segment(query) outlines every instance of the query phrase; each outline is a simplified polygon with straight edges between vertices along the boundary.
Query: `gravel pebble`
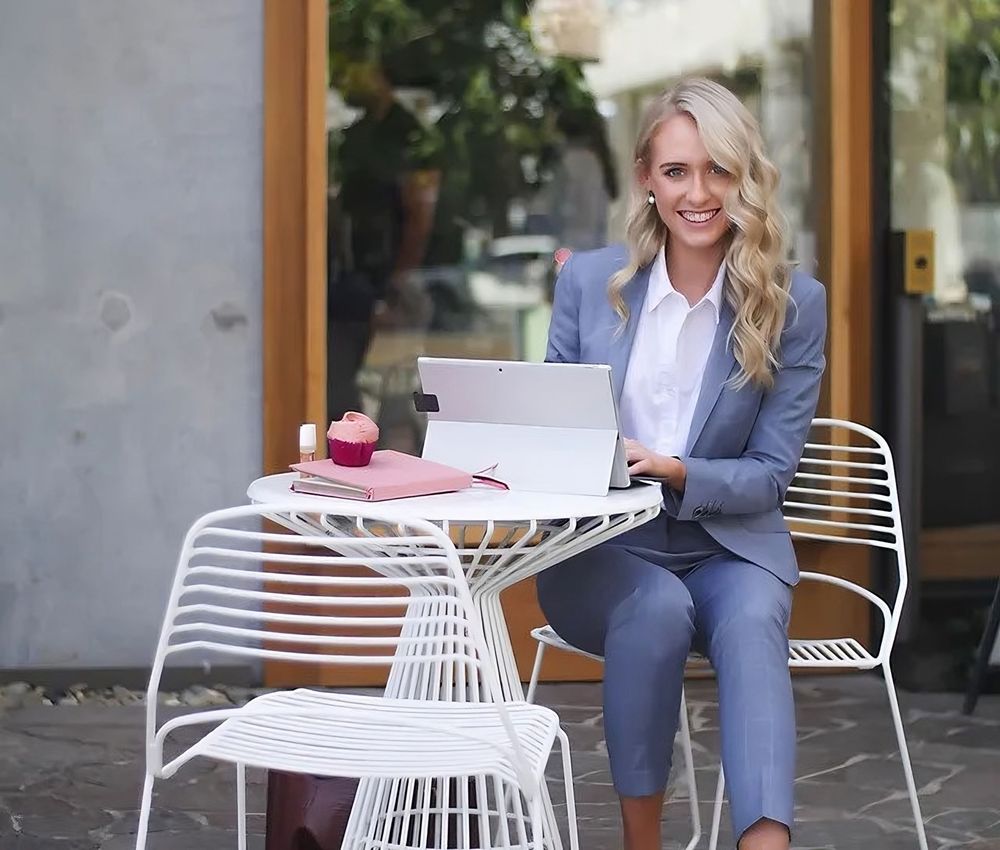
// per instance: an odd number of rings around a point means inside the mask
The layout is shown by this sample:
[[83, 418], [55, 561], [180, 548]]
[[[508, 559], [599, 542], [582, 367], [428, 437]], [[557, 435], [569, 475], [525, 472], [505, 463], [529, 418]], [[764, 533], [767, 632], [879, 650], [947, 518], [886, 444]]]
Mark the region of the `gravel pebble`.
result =
[[[91, 688], [85, 683], [74, 684], [65, 689], [49, 689], [20, 681], [0, 685], [0, 711], [32, 706], [49, 705], [69, 706], [90, 704], [105, 705], [130, 705], [145, 704], [146, 690], [133, 690], [120, 685], [103, 688]], [[254, 697], [275, 690], [271, 688], [255, 688], [218, 684], [208, 687], [200, 684], [188, 687], [179, 692], [163, 691], [158, 694], [158, 704], [166, 706], [180, 706], [203, 707], [233, 705], [242, 705]]]

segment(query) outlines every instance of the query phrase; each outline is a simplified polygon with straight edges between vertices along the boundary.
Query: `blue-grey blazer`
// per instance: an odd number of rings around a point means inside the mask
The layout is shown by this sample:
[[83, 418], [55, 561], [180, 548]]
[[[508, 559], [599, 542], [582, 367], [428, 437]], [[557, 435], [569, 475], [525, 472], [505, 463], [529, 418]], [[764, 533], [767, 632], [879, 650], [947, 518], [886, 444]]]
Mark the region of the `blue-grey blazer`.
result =
[[[739, 370], [728, 338], [735, 314], [725, 301], [707, 364], [683, 459], [688, 474], [682, 495], [664, 486], [666, 512], [680, 520], [698, 521], [722, 546], [746, 560], [765, 568], [790, 585], [798, 581], [798, 566], [781, 508], [785, 492], [795, 473], [816, 407], [825, 364], [826, 300], [824, 287], [811, 277], [795, 271], [791, 283], [791, 301], [780, 343], [780, 364], [772, 388], [764, 390], [750, 383], [738, 389], [729, 382]], [[546, 360], [555, 362], [610, 363], [616, 401], [620, 399], [637, 322], [648, 284], [650, 265], [639, 270], [623, 290], [630, 317], [622, 333], [615, 333], [621, 322], [607, 299], [607, 280], [628, 261], [624, 246], [619, 245], [572, 255], [561, 271], [556, 286]]]

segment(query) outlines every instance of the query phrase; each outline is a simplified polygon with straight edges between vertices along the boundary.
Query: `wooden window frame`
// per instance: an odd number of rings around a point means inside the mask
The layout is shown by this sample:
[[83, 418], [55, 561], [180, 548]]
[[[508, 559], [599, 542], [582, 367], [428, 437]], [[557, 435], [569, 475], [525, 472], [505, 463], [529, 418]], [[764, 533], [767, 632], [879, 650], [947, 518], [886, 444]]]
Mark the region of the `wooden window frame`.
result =
[[[296, 428], [301, 422], [326, 420], [326, 163], [327, 0], [264, 0], [264, 305], [263, 471], [279, 471], [295, 458]], [[872, 0], [853, 0], [849, 3], [815, 0], [814, 27], [818, 33], [814, 178], [820, 278], [827, 284], [830, 312], [828, 377], [821, 408], [832, 415], [868, 423], [872, 413], [872, 279], [873, 221], [870, 201], [872, 181]]]
[[[264, 0], [263, 382], [263, 469], [266, 474], [282, 471], [297, 458], [297, 428], [303, 422], [326, 423], [326, 184], [327, 0]], [[872, 0], [814, 0], [814, 27], [816, 35], [814, 198], [820, 279], [826, 284], [829, 302], [828, 371], [820, 407], [822, 413], [870, 424], [872, 412], [873, 229], [872, 202]], [[846, 630], [863, 640], [871, 626], [866, 607], [836, 604], [826, 588], [803, 588], [797, 595], [796, 620], [809, 626], [794, 630], [801, 634], [834, 625], [841, 635]], [[821, 566], [869, 585], [870, 565], [866, 557], [845, 557], [841, 550], [819, 545], [799, 548], [802, 567]], [[530, 594], [527, 585], [511, 592]]]
[[[263, 469], [265, 474], [284, 471], [298, 459], [298, 426], [306, 422], [315, 422], [322, 435], [326, 418], [327, 318], [326, 241], [327, 154], [326, 150], [327, 30], [327, 0], [264, 0], [263, 163]], [[324, 456], [325, 445], [319, 445], [320, 456]]]

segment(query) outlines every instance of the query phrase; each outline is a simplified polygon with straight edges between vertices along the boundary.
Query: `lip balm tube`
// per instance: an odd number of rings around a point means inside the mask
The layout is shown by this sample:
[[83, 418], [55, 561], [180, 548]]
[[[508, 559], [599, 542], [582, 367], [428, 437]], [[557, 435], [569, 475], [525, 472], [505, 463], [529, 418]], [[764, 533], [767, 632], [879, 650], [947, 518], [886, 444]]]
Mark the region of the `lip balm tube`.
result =
[[[316, 444], [316, 425], [313, 423], [308, 423], [300, 426], [299, 437], [299, 462], [301, 463], [315, 460]], [[304, 474], [300, 473], [300, 477], [306, 477]]]

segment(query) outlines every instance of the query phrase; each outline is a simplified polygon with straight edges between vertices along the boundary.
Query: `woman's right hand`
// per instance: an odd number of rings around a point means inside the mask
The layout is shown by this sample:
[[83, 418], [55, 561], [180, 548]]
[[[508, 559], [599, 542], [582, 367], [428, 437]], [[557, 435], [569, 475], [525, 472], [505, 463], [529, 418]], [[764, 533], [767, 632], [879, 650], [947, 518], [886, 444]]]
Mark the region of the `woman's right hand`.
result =
[[663, 455], [653, 452], [636, 440], [625, 438], [624, 443], [629, 474], [633, 476], [642, 476], [664, 480], [673, 489], [679, 492], [683, 492], [686, 479], [686, 468], [683, 462], [677, 458]]

